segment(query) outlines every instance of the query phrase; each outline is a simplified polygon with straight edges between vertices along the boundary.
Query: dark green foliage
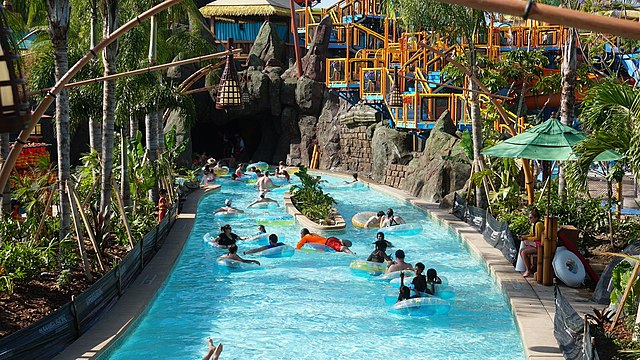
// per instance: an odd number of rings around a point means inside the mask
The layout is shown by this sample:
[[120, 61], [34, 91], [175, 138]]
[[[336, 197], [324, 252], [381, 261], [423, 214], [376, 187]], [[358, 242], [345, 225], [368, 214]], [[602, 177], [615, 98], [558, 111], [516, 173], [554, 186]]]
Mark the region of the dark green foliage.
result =
[[328, 194], [324, 193], [320, 185], [325, 181], [319, 176], [313, 176], [308, 173], [306, 167], [302, 166], [296, 175], [301, 181], [301, 185], [295, 185], [291, 187], [292, 196], [291, 198], [293, 203], [297, 209], [314, 222], [318, 222], [322, 221], [328, 224], [333, 221], [333, 205], [337, 202]]

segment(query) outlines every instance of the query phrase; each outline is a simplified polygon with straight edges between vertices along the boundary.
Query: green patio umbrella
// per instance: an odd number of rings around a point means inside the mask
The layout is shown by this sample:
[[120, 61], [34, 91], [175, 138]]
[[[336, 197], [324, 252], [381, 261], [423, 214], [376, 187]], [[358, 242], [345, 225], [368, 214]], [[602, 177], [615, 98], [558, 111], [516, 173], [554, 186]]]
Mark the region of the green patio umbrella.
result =
[[[488, 149], [481, 151], [485, 155], [498, 157], [519, 158], [535, 160], [563, 161], [577, 159], [572, 149], [574, 145], [585, 138], [584, 134], [568, 126], [563, 124], [557, 118], [551, 118], [541, 124], [531, 128], [520, 134], [510, 138]], [[613, 151], [607, 150], [597, 156], [593, 161], [604, 161], [619, 160], [622, 156]]]

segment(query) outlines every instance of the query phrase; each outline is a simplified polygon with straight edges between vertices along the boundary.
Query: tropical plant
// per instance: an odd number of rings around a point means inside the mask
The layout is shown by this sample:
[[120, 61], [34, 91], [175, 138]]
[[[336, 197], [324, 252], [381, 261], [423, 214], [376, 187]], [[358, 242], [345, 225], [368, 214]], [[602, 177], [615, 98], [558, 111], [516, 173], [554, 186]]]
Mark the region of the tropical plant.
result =
[[320, 176], [315, 176], [308, 174], [307, 168], [302, 165], [296, 175], [301, 181], [301, 185], [292, 185], [291, 190], [292, 194], [291, 198], [294, 205], [299, 211], [314, 222], [323, 222], [330, 225], [334, 220], [333, 216], [334, 212], [333, 206], [337, 202], [328, 194], [324, 193], [320, 185], [327, 181], [322, 180]]

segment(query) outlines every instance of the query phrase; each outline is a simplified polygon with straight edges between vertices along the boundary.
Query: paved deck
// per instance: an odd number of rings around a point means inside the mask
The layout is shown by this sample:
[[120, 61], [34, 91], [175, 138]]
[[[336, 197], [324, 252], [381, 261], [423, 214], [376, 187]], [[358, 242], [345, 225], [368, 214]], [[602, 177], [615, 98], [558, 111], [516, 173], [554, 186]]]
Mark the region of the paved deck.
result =
[[[555, 359], [564, 359], [553, 334], [554, 301], [553, 286], [541, 286], [529, 278], [523, 278], [503, 256], [498, 250], [487, 244], [482, 235], [469, 225], [432, 203], [410, 196], [406, 192], [386, 186], [370, 183], [371, 188], [407, 201], [431, 214], [435, 219], [449, 226], [461, 236], [473, 254], [483, 259], [498, 285], [509, 299], [516, 323], [521, 335], [526, 357], [532, 360]], [[170, 272], [186, 241], [194, 224], [197, 205], [205, 191], [197, 190], [188, 196], [183, 208], [164, 245], [150, 263], [109, 313], [97, 324], [54, 359], [60, 360], [73, 359], [94, 359], [125, 332], [152, 299]], [[561, 291], [581, 316], [600, 306], [582, 296], [578, 290], [562, 286]]]

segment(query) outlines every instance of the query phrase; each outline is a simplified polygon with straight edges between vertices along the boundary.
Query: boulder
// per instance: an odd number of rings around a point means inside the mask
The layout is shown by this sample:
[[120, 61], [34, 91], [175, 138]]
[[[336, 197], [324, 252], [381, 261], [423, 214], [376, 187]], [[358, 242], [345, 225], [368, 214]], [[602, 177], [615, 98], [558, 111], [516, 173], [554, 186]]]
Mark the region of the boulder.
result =
[[294, 107], [288, 106], [283, 108], [280, 118], [280, 122], [276, 126], [276, 130], [279, 134], [278, 140], [271, 160], [273, 164], [286, 159], [289, 164], [287, 157], [290, 150], [290, 145], [294, 136], [299, 140], [299, 130], [297, 127], [297, 117], [298, 115]]
[[280, 93], [280, 101], [283, 106], [296, 106], [296, 97], [297, 79], [288, 78], [283, 80]]
[[410, 150], [407, 145], [407, 134], [384, 126], [381, 124], [376, 124], [371, 141], [372, 155], [372, 178], [382, 183], [384, 177], [387, 165], [398, 162], [403, 158], [410, 155]]
[[298, 125], [300, 137], [299, 146], [299, 162], [306, 166], [309, 166], [313, 150], [314, 145], [317, 145], [316, 130], [315, 128], [318, 121], [316, 117], [308, 115], [301, 115], [298, 121]]
[[282, 86], [282, 80], [277, 72], [268, 72], [266, 74], [270, 82], [269, 85], [269, 99], [272, 116], [280, 116], [282, 110], [282, 106], [280, 102], [280, 90]]
[[382, 117], [381, 113], [369, 106], [362, 104], [357, 104], [345, 111], [341, 111], [339, 116], [339, 120], [341, 124], [348, 127], [363, 126], [369, 126], [373, 124], [381, 122]]
[[449, 112], [445, 111], [437, 121], [429, 137], [426, 141], [424, 152], [418, 157], [412, 160], [405, 168], [407, 175], [403, 188], [415, 196], [434, 202], [439, 202], [447, 195], [464, 187], [470, 175], [471, 165], [463, 160], [467, 158], [456, 134], [457, 129], [451, 120]]
[[249, 59], [254, 55], [261, 60], [264, 65], [271, 60], [276, 60], [280, 65], [284, 60], [284, 51], [285, 47], [283, 42], [279, 37], [273, 24], [269, 21], [265, 21], [262, 25], [251, 49], [249, 53]]
[[319, 115], [324, 97], [324, 85], [305, 76], [299, 78], [296, 85], [295, 94], [295, 101], [299, 108], [301, 113], [318, 116]]
[[340, 106], [340, 98], [326, 91], [325, 100], [316, 128], [318, 142], [321, 149], [319, 165], [319, 168], [326, 169], [337, 168], [340, 164], [341, 157], [340, 150], [340, 124], [338, 117]]
[[[316, 81], [323, 82], [326, 80], [326, 61], [329, 50], [329, 42], [333, 26], [331, 17], [327, 15], [321, 20], [316, 29], [313, 39], [305, 56], [301, 59], [302, 69], [302, 75]], [[297, 77], [297, 68], [295, 64], [289, 68], [283, 75], [283, 78], [293, 78]]]

